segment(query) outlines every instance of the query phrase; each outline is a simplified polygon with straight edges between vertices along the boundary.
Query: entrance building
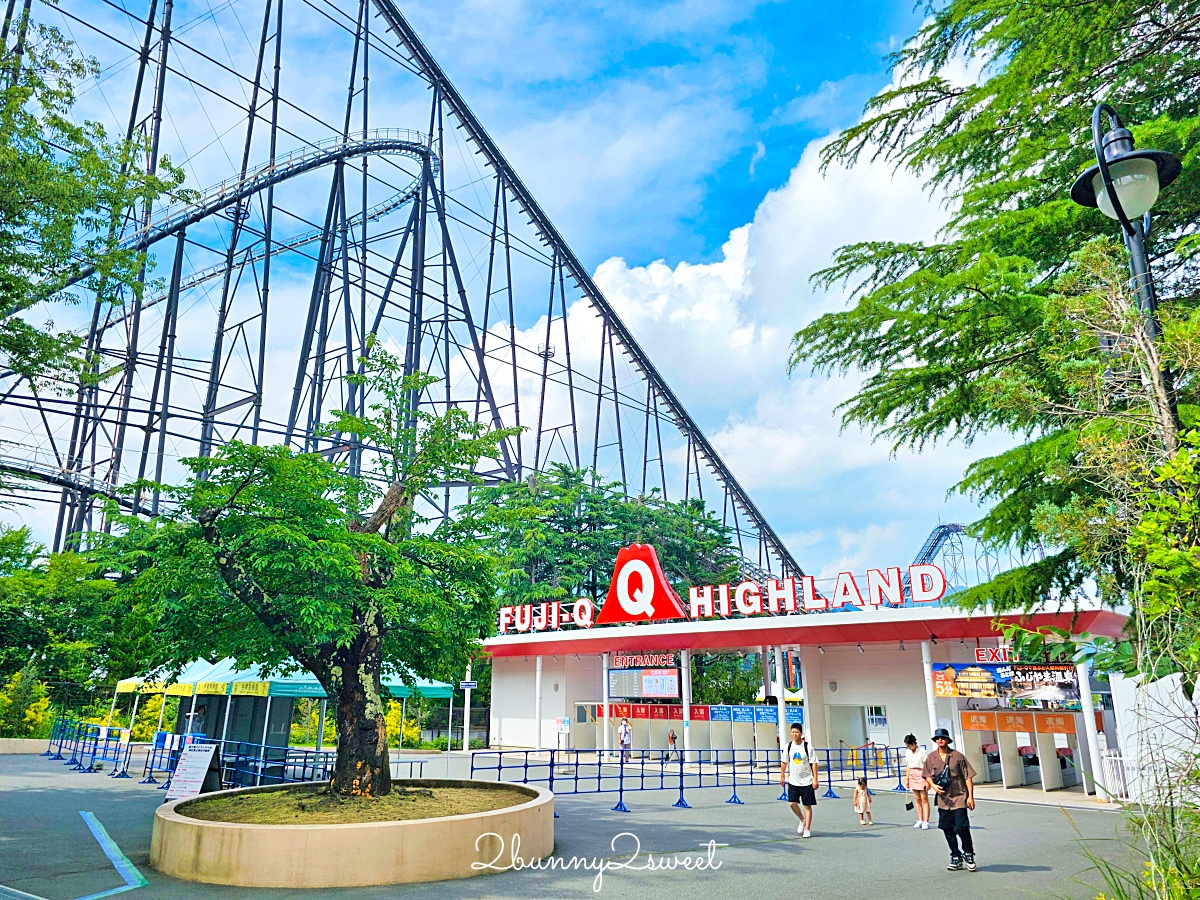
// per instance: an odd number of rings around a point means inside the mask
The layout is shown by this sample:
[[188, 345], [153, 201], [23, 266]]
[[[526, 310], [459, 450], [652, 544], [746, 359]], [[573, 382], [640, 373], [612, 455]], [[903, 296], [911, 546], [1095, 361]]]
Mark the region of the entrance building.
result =
[[[779, 605], [778, 613], [714, 619], [688, 614], [681, 620], [591, 626], [590, 610], [575, 616], [588, 627], [537, 630], [536, 622], [549, 622], [550, 612], [535, 606], [524, 619], [510, 612], [509, 620], [536, 624], [513, 632], [501, 611], [502, 633], [484, 643], [492, 659], [491, 745], [496, 748], [603, 750], [617, 747], [616, 728], [623, 716], [631, 720], [634, 748], [665, 750], [670, 729], [678, 735], [677, 748], [701, 754], [709, 749], [776, 749], [793, 721], [803, 721], [807, 738], [819, 748], [900, 747], [909, 732], [927, 747], [934, 728], [948, 727], [984, 781], [1002, 782], [1008, 787], [1040, 782], [1045, 790], [1070, 785], [1077, 770], [1100, 771], [1099, 733], [1105, 726], [1095, 707], [1085, 666], [1022, 666], [1033, 680], [1013, 703], [1005, 695], [1012, 671], [1003, 642], [1003, 626], [1018, 622], [1026, 628], [1053, 627], [1096, 636], [1119, 636], [1126, 617], [1103, 609], [996, 618], [934, 603], [919, 605], [864, 604], [817, 611]], [[694, 704], [689, 676], [693, 653], [753, 654], [762, 657], [764, 674], [773, 668], [778, 677], [764, 676], [764, 696], [775, 697], [775, 705], [711, 706]], [[626, 675], [640, 662], [658, 663], [643, 668], [670, 699], [655, 700], [649, 687], [638, 697], [610, 696], [610, 670]], [[797, 660], [803, 705], [785, 703], [785, 674]], [[673, 670], [679, 682], [677, 692], [670, 683]]]

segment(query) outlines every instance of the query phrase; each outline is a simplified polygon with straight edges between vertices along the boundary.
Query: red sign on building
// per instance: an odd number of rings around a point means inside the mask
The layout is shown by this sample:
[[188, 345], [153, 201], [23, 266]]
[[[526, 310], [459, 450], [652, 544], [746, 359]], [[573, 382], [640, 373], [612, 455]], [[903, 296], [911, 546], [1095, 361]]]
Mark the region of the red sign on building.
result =
[[665, 705], [659, 704], [649, 705], [649, 712], [651, 720], [666, 720], [668, 717], [668, 707]]
[[645, 704], [634, 704], [632, 708], [632, 718], [637, 719], [648, 719], [650, 715], [649, 712], [649, 706]]
[[635, 543], [618, 551], [613, 577], [604, 605], [595, 620], [595, 624], [628, 623], [686, 619], [687, 615], [682, 603], [668, 582], [652, 545]]

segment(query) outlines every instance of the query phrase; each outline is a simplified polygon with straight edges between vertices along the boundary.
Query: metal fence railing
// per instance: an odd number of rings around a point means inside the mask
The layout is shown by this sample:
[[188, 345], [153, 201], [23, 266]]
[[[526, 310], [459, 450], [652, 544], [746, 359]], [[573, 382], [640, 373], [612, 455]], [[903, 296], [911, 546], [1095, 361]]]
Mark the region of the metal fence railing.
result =
[[[83, 772], [98, 772], [102, 761], [113, 762], [111, 777], [129, 778], [128, 768], [134, 747], [143, 747], [146, 752], [140, 784], [157, 784], [162, 789], [167, 789], [184, 748], [191, 743], [215, 744], [221, 772], [222, 786], [228, 788], [289, 783], [329, 781], [336, 761], [336, 750], [315, 750], [265, 745], [248, 742], [211, 740], [201, 733], [181, 734], [158, 731], [149, 743], [132, 743], [127, 729], [117, 729], [61, 718], [54, 722], [47, 750], [41, 755], [53, 760], [61, 760], [73, 770]], [[425, 759], [394, 760], [390, 761], [393, 777], [423, 778]]]
[[[738, 787], [779, 785], [782, 756], [779, 750], [696, 749], [686, 750], [629, 749], [623, 750], [476, 751], [471, 757], [470, 777], [527, 784], [542, 784], [556, 794], [616, 793], [619, 799], [613, 810], [627, 811], [623, 796], [627, 792], [664, 790], [679, 791], [675, 806], [686, 807], [685, 790], [726, 787], [733, 791], [727, 803], [741, 803]], [[819, 782], [827, 787], [822, 797], [837, 799], [833, 785], [864, 777], [884, 790], [907, 793], [903, 778], [903, 754], [895, 748], [814, 748], [818, 758]]]

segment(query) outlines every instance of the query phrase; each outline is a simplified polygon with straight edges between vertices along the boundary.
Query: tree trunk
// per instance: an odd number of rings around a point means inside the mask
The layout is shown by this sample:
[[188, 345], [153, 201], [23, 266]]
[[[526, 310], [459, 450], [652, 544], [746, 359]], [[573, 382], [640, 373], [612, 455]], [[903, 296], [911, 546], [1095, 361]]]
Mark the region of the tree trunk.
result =
[[335, 665], [331, 667], [332, 679], [332, 696], [336, 697], [337, 752], [332, 782], [333, 792], [344, 795], [376, 797], [389, 794], [391, 784], [384, 701], [382, 697], [380, 644], [376, 629], [367, 626], [357, 640], [337, 652]]

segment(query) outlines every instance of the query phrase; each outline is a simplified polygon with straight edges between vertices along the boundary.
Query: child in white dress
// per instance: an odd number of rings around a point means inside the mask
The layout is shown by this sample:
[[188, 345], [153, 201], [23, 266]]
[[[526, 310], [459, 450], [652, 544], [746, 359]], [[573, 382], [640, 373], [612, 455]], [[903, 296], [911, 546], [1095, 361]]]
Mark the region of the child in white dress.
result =
[[854, 810], [860, 814], [860, 825], [873, 825], [873, 820], [871, 812], [871, 796], [867, 786], [867, 780], [864, 776], [857, 779], [857, 785], [853, 797]]

